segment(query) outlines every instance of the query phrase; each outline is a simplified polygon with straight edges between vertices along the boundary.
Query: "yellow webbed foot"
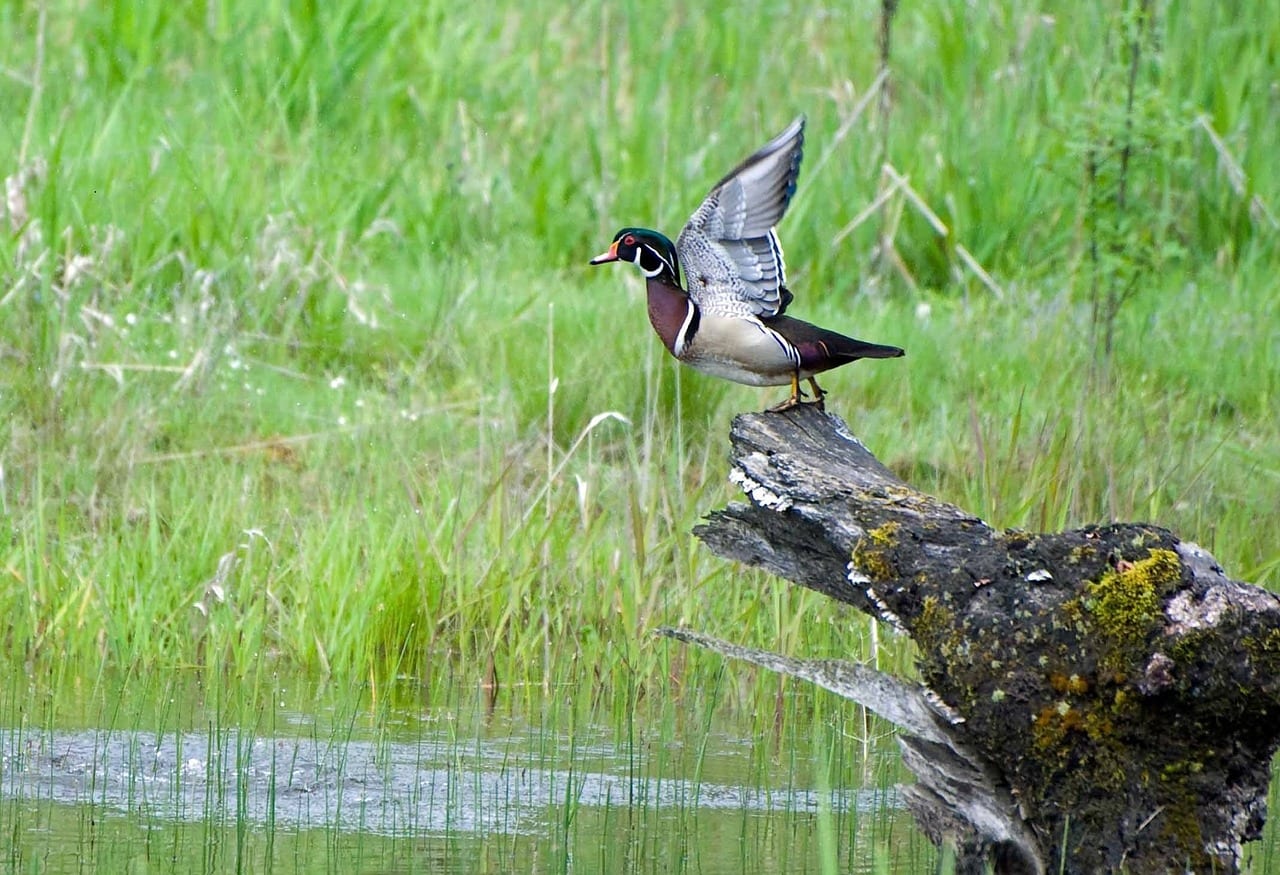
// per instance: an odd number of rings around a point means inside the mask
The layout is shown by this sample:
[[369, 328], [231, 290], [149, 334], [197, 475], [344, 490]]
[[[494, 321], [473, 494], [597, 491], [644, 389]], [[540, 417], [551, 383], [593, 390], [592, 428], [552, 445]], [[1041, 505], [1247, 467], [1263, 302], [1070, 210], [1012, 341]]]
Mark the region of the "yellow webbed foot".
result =
[[801, 401], [802, 394], [800, 390], [798, 374], [793, 373], [791, 377], [791, 386], [792, 388], [790, 397], [781, 403], [767, 409], [766, 412], [783, 412], [799, 405]]

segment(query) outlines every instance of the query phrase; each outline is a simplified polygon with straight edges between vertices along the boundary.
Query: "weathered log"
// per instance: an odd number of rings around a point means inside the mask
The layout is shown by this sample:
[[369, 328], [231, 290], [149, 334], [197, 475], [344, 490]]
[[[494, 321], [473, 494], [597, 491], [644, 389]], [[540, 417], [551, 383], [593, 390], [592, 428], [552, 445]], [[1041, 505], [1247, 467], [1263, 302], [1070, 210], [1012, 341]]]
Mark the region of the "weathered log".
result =
[[988, 766], [982, 754], [969, 748], [956, 724], [962, 722], [926, 688], [851, 662], [835, 660], [801, 660], [729, 643], [686, 629], [662, 628], [657, 633], [818, 685], [860, 704], [897, 726], [901, 731], [898, 738], [905, 762], [920, 781], [902, 790], [910, 808], [929, 835], [954, 842], [960, 853], [962, 875], [983, 873], [985, 860], [999, 861], [1000, 872], [1044, 875], [1039, 841], [1024, 820], [1000, 775]]
[[[1209, 554], [1156, 525], [1110, 524], [1051, 534], [995, 530], [973, 515], [909, 487], [875, 459], [837, 418], [805, 405], [785, 413], [741, 415], [732, 423], [732, 478], [751, 500], [711, 514], [694, 532], [718, 554], [758, 566], [868, 612], [910, 636], [919, 647], [920, 690], [895, 682], [894, 706], [915, 713], [915, 699], [930, 702], [930, 732], [886, 706], [884, 679], [804, 661], [769, 665], [812, 681], [844, 677], [846, 694], [903, 726], [904, 755], [918, 779], [906, 798], [931, 839], [955, 843], [961, 871], [1096, 872], [1239, 871], [1244, 843], [1260, 837], [1272, 756], [1280, 742], [1280, 598], [1263, 589], [1229, 579]], [[695, 636], [693, 642], [762, 664], [758, 654]]]

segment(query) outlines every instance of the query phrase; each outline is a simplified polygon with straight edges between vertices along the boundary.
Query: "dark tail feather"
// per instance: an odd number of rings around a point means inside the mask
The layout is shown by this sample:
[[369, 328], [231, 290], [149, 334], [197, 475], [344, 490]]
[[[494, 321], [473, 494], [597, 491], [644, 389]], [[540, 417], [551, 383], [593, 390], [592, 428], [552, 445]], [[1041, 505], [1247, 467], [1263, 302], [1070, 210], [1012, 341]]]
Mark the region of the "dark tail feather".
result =
[[894, 346], [876, 344], [849, 338], [842, 338], [843, 343], [827, 343], [834, 356], [851, 359], [868, 358], [888, 358], [905, 356], [905, 350]]

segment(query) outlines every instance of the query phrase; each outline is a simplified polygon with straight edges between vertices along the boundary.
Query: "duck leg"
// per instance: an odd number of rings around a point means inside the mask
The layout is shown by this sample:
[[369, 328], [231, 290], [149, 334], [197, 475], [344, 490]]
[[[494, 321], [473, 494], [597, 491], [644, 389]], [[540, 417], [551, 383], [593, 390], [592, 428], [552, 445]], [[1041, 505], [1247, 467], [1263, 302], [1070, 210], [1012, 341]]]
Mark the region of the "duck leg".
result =
[[825, 406], [824, 399], [827, 393], [819, 387], [814, 377], [809, 377], [808, 381], [812, 388], [814, 393], [814, 402], [819, 410], [825, 411]]
[[793, 372], [791, 376], [791, 393], [790, 397], [781, 403], [767, 409], [766, 412], [783, 412], [799, 405], [801, 396], [798, 372]]

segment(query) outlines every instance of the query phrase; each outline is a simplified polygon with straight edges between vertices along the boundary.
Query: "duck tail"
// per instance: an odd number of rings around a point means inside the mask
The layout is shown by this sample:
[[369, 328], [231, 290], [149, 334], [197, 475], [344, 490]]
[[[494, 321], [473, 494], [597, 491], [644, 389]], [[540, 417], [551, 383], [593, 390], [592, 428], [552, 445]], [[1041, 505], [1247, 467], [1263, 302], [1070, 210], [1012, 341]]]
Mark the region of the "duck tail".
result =
[[895, 346], [876, 344], [849, 338], [842, 337], [840, 342], [828, 343], [834, 356], [851, 359], [868, 358], [879, 358], [877, 359], [900, 357], [905, 356], [905, 350]]

